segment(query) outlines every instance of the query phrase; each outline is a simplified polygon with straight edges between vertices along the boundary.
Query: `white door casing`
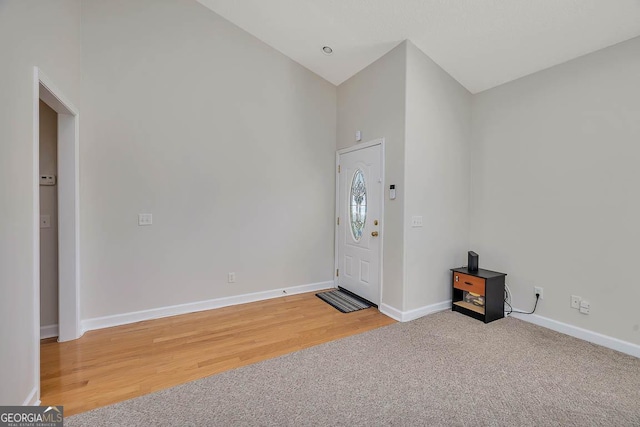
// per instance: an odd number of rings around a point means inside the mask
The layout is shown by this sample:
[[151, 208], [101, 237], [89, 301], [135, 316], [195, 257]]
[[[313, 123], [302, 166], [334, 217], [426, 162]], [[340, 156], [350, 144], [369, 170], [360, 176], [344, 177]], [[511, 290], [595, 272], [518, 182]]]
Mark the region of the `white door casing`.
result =
[[58, 275], [59, 291], [58, 340], [62, 342], [79, 338], [82, 334], [80, 326], [80, 274], [79, 177], [79, 111], [48, 77], [36, 65], [33, 69], [33, 92], [32, 96], [33, 114], [32, 168], [33, 186], [32, 198], [33, 202], [33, 302], [34, 328], [33, 332], [34, 348], [35, 387], [36, 395], [33, 404], [40, 402], [40, 242], [39, 169], [39, 103], [41, 99], [58, 114], [58, 230], [59, 234], [58, 245]]
[[58, 242], [59, 327], [58, 341], [63, 342], [79, 338], [83, 334], [80, 327], [79, 288], [80, 273], [79, 222], [79, 111], [38, 67], [34, 67], [34, 122], [33, 126], [34, 138], [33, 144], [34, 156], [34, 233], [35, 237], [34, 252], [34, 287], [37, 295], [35, 308], [38, 316], [36, 323], [38, 344], [40, 339], [39, 326], [39, 276], [39, 159], [39, 103], [40, 99], [58, 114], [58, 224], [59, 238]]
[[[383, 230], [383, 200], [384, 195], [383, 164], [383, 139], [337, 151], [336, 206], [336, 284], [377, 305], [381, 303], [381, 278]], [[356, 199], [352, 198], [352, 189], [355, 180], [358, 185], [361, 202], [357, 203]]]

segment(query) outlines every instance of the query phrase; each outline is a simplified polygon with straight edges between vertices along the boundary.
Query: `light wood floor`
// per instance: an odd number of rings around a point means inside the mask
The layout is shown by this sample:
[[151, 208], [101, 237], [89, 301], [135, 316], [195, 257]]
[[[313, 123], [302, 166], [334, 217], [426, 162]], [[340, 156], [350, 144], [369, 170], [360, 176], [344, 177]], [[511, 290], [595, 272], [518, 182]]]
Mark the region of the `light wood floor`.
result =
[[341, 313], [318, 298], [312, 293], [308, 293], [196, 313], [154, 320], [88, 332], [78, 340], [63, 343], [44, 339], [41, 345], [41, 405], [64, 405], [65, 415], [71, 415], [139, 396], [207, 376], [390, 324], [396, 322], [373, 308], [346, 314]]

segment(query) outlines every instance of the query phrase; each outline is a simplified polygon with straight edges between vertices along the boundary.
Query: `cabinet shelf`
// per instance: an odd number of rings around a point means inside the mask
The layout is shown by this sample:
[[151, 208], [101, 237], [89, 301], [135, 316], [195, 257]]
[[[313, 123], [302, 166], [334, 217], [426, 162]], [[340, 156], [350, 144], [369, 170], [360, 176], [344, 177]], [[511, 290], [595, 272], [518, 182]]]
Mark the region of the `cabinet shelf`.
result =
[[484, 307], [478, 306], [472, 303], [470, 303], [463, 301], [459, 301], [452, 303], [455, 305], [478, 313], [484, 315], [485, 311]]

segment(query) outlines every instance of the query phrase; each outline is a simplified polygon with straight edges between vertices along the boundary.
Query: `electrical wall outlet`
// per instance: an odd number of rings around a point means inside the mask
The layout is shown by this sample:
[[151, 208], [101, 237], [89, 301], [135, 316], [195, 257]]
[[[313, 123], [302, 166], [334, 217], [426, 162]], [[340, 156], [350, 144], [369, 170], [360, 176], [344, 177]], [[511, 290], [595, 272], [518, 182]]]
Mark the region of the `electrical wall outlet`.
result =
[[543, 299], [543, 288], [541, 287], [534, 287], [534, 297], [537, 294], [539, 294], [539, 299]]
[[236, 281], [236, 276], [235, 272], [229, 272], [228, 275], [228, 283], [235, 283]]
[[50, 215], [41, 215], [40, 218], [40, 227], [41, 229], [46, 228], [51, 228], [51, 220]]
[[590, 303], [584, 300], [580, 302], [580, 307], [579, 309], [580, 313], [588, 315], [589, 313], [590, 315]]
[[571, 296], [571, 308], [578, 309], [580, 308], [580, 304], [582, 299], [580, 296], [572, 295]]

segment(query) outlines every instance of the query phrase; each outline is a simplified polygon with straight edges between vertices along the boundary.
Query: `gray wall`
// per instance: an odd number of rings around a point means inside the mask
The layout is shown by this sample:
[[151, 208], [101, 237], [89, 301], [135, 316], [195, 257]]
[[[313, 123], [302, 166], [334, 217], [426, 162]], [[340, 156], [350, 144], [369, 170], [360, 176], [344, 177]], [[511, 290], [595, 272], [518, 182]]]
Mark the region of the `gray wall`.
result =
[[[40, 186], [40, 215], [50, 215], [50, 228], [40, 228], [40, 326], [50, 326], [58, 324], [58, 227], [57, 204], [57, 185], [53, 186]], [[57, 175], [57, 126], [58, 116], [56, 112], [40, 100], [39, 111], [40, 174]]]
[[[384, 56], [339, 86], [337, 102], [338, 116], [336, 149], [341, 149], [355, 145], [355, 131], [361, 130], [363, 143], [369, 141], [384, 137], [386, 146], [385, 173], [384, 227], [383, 278], [382, 302], [402, 311], [403, 299], [403, 248], [404, 174], [405, 91], [406, 69], [406, 43], [402, 43]], [[388, 200], [388, 189], [390, 184], [396, 184], [397, 198], [393, 200]]]
[[[640, 316], [637, 304], [640, 299], [640, 287], [632, 278], [632, 267], [638, 262], [640, 234], [640, 205], [637, 190], [640, 174], [638, 163], [640, 156], [640, 38], [636, 38], [482, 93], [474, 97], [470, 245], [479, 252], [481, 266], [508, 272], [507, 282], [513, 292], [514, 306], [530, 311], [534, 303], [533, 286], [544, 286], [544, 297], [535, 313], [543, 316], [640, 345]], [[570, 297], [573, 293], [591, 302], [591, 314], [587, 316], [570, 307]]]
[[[405, 154], [405, 208], [404, 221], [405, 243], [404, 311], [443, 302], [451, 298], [451, 273], [448, 269], [466, 264], [466, 253], [469, 249], [469, 152], [471, 136], [471, 94], [433, 61], [411, 43], [407, 41], [406, 131]], [[412, 216], [422, 216], [424, 226], [417, 228], [412, 227]]]
[[[81, 176], [82, 318], [84, 319], [332, 280], [333, 263], [334, 167], [337, 88], [194, 1], [119, 0], [109, 1], [95, 0], [82, 2], [82, 111]], [[153, 213], [153, 226], [137, 227], [137, 213]], [[237, 283], [227, 284], [227, 272], [236, 272]]]
[[38, 380], [37, 354], [39, 342], [39, 328], [37, 310], [36, 272], [37, 246], [38, 235], [34, 235], [34, 215], [37, 201], [34, 197], [34, 189], [37, 185], [38, 165], [34, 163], [33, 129], [34, 111], [33, 66], [39, 66], [56, 84], [73, 103], [78, 103], [80, 72], [80, 1], [53, 0], [49, 1], [25, 0], [21, 1], [0, 1], [0, 49], [2, 60], [0, 71], [0, 192], [0, 285], [1, 292], [0, 305], [0, 402], [5, 405], [32, 403]]
[[[471, 94], [410, 42], [406, 41], [338, 87], [338, 120], [337, 149], [355, 145], [355, 130], [362, 130], [363, 142], [385, 136], [386, 144], [386, 184], [383, 268], [383, 291], [382, 302], [400, 311], [407, 311], [442, 302], [450, 298], [450, 274], [448, 269], [463, 264], [468, 244], [470, 172], [468, 166], [471, 117]], [[423, 216], [424, 228], [411, 228], [411, 218], [414, 214]], [[388, 200], [388, 187], [395, 183], [397, 190], [397, 200]]]

